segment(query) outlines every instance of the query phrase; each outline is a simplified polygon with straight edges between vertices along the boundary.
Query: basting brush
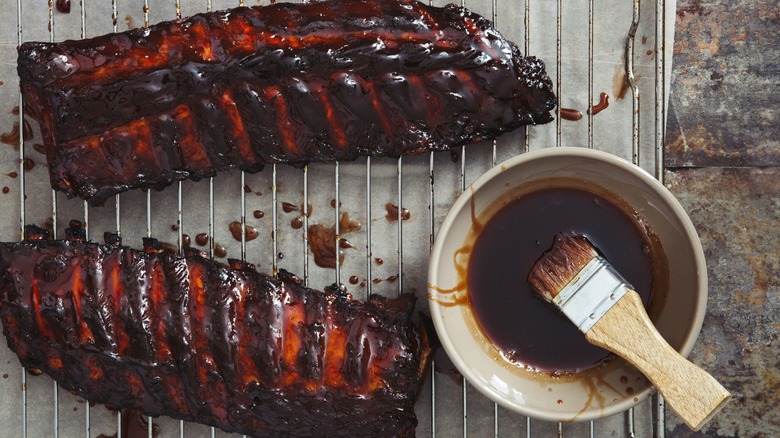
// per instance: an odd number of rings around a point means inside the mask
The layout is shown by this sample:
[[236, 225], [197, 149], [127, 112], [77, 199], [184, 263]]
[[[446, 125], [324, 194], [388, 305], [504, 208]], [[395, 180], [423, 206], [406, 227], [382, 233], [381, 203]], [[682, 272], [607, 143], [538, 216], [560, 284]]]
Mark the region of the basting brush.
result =
[[565, 233], [557, 236], [553, 245], [532, 267], [528, 279], [536, 291], [547, 301], [559, 308], [585, 335], [588, 342], [606, 349], [622, 357], [641, 371], [662, 394], [669, 405], [692, 430], [697, 431], [729, 401], [731, 394], [709, 374], [684, 358], [666, 342], [650, 321], [639, 296], [626, 281], [595, 249], [586, 237]]

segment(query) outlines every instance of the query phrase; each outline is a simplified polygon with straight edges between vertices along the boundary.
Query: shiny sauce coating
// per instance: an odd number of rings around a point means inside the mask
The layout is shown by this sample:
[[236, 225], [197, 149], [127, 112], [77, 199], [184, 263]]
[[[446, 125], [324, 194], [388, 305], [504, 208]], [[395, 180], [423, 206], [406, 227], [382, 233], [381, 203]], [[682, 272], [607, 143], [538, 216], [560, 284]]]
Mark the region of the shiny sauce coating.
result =
[[472, 251], [468, 268], [468, 299], [481, 329], [507, 359], [532, 369], [557, 373], [579, 372], [602, 364], [612, 356], [607, 350], [589, 344], [574, 324], [555, 308], [538, 297], [527, 280], [532, 265], [552, 244], [555, 235], [561, 232], [572, 232], [585, 235], [617, 270], [635, 287], [647, 308], [653, 285], [653, 267], [650, 241], [637, 224], [636, 219], [605, 198], [581, 189], [559, 187], [543, 189], [523, 195], [504, 206], [490, 218], [477, 238]]

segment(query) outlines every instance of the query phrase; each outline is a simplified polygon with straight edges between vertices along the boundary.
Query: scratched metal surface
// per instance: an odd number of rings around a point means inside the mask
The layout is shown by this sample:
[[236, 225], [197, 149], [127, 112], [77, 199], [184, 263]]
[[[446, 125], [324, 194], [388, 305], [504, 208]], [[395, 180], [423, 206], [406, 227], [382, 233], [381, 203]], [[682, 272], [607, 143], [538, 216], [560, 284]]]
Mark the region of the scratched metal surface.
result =
[[[495, 20], [497, 28], [526, 51], [545, 60], [563, 106], [580, 110], [585, 115], [580, 121], [561, 121], [514, 132], [455, 152], [396, 159], [360, 159], [352, 163], [310, 165], [306, 170], [271, 165], [256, 175], [228, 172], [198, 183], [188, 181], [159, 192], [129, 191], [102, 207], [86, 208], [83, 202], [51, 193], [43, 156], [34, 149], [41, 139], [36, 127], [25, 142], [11, 129], [21, 118], [12, 111], [19, 103], [15, 48], [20, 41], [76, 39], [131, 28], [201, 12], [238, 6], [238, 0], [188, 1], [166, 0], [85, 0], [73, 4], [70, 14], [59, 13], [44, 1], [2, 0], [0, 41], [0, 131], [7, 133], [0, 145], [0, 187], [9, 187], [0, 197], [0, 241], [19, 240], [22, 223], [42, 224], [54, 218], [58, 237], [72, 218], [85, 222], [92, 239], [119, 228], [126, 244], [138, 247], [146, 234], [176, 244], [181, 237], [173, 225], [189, 236], [210, 232], [213, 241], [226, 247], [228, 257], [244, 257], [266, 272], [278, 266], [300, 274], [315, 288], [341, 281], [359, 299], [371, 294], [395, 295], [401, 290], [418, 294], [420, 310], [427, 310], [425, 299], [427, 262], [432, 238], [451, 204], [468, 184], [495, 164], [523, 152], [557, 145], [594, 147], [637, 162], [650, 173], [658, 174], [664, 114], [663, 96], [671, 63], [659, 64], [656, 43], [658, 18], [675, 9], [675, 2], [599, 0], [575, 2], [540, 0], [465, 0], [465, 6]], [[648, 400], [632, 411], [589, 423], [558, 424], [532, 420], [497, 407], [469, 386], [442, 374], [430, 373], [417, 408], [420, 421], [418, 436], [548, 436], [555, 434], [586, 436], [653, 436], [655, 406]], [[78, 437], [117, 433], [118, 414], [88, 403], [58, 388], [48, 377], [25, 375], [13, 353], [0, 340], [0, 422], [3, 436]], [[311, 202], [307, 224], [333, 225], [338, 214], [345, 211], [362, 224], [361, 230], [344, 235], [356, 248], [346, 250], [345, 264], [336, 270], [317, 267], [306, 245], [306, 226], [296, 230], [290, 225], [302, 212], [284, 212], [282, 202], [300, 205]], [[151, 420], [160, 437], [228, 436], [219, 430], [166, 418]], [[627, 36], [637, 7], [639, 14], [633, 60], [639, 101], [629, 91], [622, 96]], [[231, 236], [227, 223], [243, 220], [259, 230], [259, 238], [243, 244]], [[412, 213], [408, 221], [388, 221], [386, 203], [400, 204]], [[587, 113], [589, 100], [595, 104], [601, 91], [609, 93], [610, 107], [592, 118]], [[664, 57], [669, 60], [674, 22], [671, 18], [666, 24]], [[350, 285], [347, 279], [353, 275], [366, 285]], [[20, 162], [24, 157], [36, 164], [27, 170]], [[254, 217], [255, 210], [265, 213], [261, 220]], [[338, 209], [331, 207], [332, 199], [339, 199]]]

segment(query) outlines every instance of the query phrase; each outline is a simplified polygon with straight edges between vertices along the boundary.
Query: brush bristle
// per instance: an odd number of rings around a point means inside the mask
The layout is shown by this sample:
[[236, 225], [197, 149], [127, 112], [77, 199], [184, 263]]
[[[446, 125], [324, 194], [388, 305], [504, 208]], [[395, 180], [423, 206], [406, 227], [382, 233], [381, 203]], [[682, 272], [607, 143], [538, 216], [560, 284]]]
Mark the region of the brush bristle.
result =
[[554, 245], [539, 258], [530, 271], [528, 279], [535, 290], [547, 301], [552, 301], [560, 292], [593, 258], [598, 257], [598, 253], [586, 237], [567, 233], [562, 233], [555, 237]]

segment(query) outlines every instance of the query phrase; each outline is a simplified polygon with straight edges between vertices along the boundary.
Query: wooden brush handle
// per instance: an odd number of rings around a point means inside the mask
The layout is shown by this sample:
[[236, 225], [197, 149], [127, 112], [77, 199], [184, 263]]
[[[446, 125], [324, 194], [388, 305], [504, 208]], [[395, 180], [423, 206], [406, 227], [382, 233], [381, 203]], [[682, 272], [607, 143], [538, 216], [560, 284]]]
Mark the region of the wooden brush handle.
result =
[[629, 290], [585, 335], [589, 342], [613, 352], [622, 357], [641, 371], [656, 387], [670, 406], [693, 431], [697, 431], [729, 401], [731, 394], [709, 374], [684, 358], [663, 339], [650, 320], [642, 304], [640, 296], [634, 290]]

